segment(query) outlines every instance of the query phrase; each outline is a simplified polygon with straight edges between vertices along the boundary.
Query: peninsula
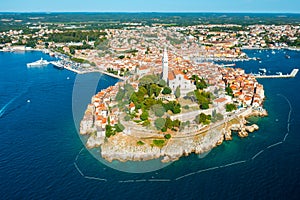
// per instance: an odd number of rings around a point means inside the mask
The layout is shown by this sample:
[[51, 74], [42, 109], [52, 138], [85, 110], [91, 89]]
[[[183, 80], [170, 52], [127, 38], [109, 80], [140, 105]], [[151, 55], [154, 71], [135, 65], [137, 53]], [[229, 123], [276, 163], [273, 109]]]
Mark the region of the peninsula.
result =
[[136, 161], [162, 158], [162, 163], [176, 160], [182, 156], [192, 153], [203, 153], [222, 143], [224, 139], [232, 140], [232, 131], [236, 131], [240, 137], [246, 137], [249, 133], [258, 129], [257, 125], [247, 125], [246, 117], [256, 115], [263, 116], [268, 115], [262, 106], [265, 97], [263, 86], [257, 82], [253, 75], [245, 74], [244, 70], [240, 69], [226, 68], [209, 62], [199, 63], [184, 59], [172, 52], [168, 52], [166, 47], [162, 54], [162, 60], [158, 66], [148, 67], [139, 67], [136, 73], [125, 80], [101, 91], [93, 97], [91, 102], [88, 106], [80, 126], [80, 133], [89, 137], [86, 144], [87, 148], [100, 148], [102, 157], [109, 161], [115, 160], [124, 161], [130, 160]]

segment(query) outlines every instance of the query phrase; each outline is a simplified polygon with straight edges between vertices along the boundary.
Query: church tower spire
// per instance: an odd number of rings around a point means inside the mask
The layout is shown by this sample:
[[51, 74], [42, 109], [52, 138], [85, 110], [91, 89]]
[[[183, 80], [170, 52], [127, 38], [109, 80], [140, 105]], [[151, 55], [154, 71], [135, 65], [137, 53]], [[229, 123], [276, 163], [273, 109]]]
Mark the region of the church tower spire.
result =
[[167, 48], [164, 49], [164, 50], [162, 62], [162, 79], [168, 83], [168, 57]]

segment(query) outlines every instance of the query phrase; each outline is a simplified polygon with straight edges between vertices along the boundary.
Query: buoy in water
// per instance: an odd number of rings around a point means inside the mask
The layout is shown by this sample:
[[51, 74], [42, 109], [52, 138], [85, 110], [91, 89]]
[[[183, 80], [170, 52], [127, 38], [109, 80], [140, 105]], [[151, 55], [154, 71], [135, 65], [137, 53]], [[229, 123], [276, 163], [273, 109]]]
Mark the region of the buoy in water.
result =
[[30, 100], [27, 100], [27, 103], [30, 103]]
[[68, 80], [71, 78], [67, 77], [67, 81]]

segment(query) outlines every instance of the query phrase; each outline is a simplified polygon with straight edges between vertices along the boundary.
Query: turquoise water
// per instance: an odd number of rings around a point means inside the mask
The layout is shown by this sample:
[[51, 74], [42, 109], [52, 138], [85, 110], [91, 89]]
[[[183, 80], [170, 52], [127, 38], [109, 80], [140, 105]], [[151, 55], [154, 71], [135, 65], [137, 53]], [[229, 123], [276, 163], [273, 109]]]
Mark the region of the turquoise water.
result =
[[[183, 158], [158, 171], [140, 174], [125, 173], [110, 168], [96, 159], [86, 150], [82, 149], [83, 145], [76, 129], [72, 101], [74, 83], [79, 77], [72, 72], [65, 70], [57, 70], [50, 65], [43, 68], [35, 68], [27, 69], [26, 63], [42, 58], [50, 60], [50, 57], [39, 52], [28, 52], [26, 53], [0, 53], [0, 185], [0, 194], [2, 199], [15, 199], [19, 198], [34, 199], [46, 198], [53, 199], [121, 199], [184, 199], [254, 199], [258, 198], [267, 199], [299, 199], [298, 190], [300, 183], [300, 148], [299, 141], [300, 118], [299, 114], [300, 108], [300, 96], [299, 92], [300, 74], [294, 79], [271, 79], [259, 80], [265, 87], [266, 97], [265, 106], [269, 113], [269, 117], [261, 118], [251, 118], [251, 122], [255, 122], [260, 126], [260, 130], [243, 139], [234, 136], [233, 141], [227, 142], [216, 148], [203, 158], [196, 155], [191, 155]], [[251, 56], [261, 57], [262, 63], [255, 61], [237, 63], [237, 67], [242, 67], [248, 72], [257, 72], [258, 68], [265, 68], [272, 73], [279, 71], [289, 73], [293, 68], [300, 67], [300, 52], [287, 51], [291, 58], [286, 60], [284, 51], [277, 51], [275, 55], [268, 51], [259, 52], [255, 50], [246, 52]], [[97, 86], [97, 90], [107, 87], [116, 83], [116, 79], [94, 73], [80, 76], [88, 83], [99, 79]], [[90, 99], [90, 90], [83, 94], [79, 102], [76, 102], [76, 115], [82, 113]], [[113, 165], [121, 165], [117, 161]]]

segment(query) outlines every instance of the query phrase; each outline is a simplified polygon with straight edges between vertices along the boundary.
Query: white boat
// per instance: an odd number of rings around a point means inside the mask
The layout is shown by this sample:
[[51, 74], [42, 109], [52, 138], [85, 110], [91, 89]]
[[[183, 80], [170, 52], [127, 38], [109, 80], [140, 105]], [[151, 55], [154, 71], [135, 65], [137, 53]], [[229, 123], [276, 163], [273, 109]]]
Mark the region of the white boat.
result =
[[259, 72], [260, 71], [264, 74], [268, 71], [264, 68], [259, 68]]
[[42, 58], [39, 60], [31, 63], [27, 63], [27, 67], [39, 67], [48, 65], [50, 63], [46, 60], [42, 60], [44, 59]]
[[277, 54], [276, 53], [273, 49], [271, 53], [273, 54]]

